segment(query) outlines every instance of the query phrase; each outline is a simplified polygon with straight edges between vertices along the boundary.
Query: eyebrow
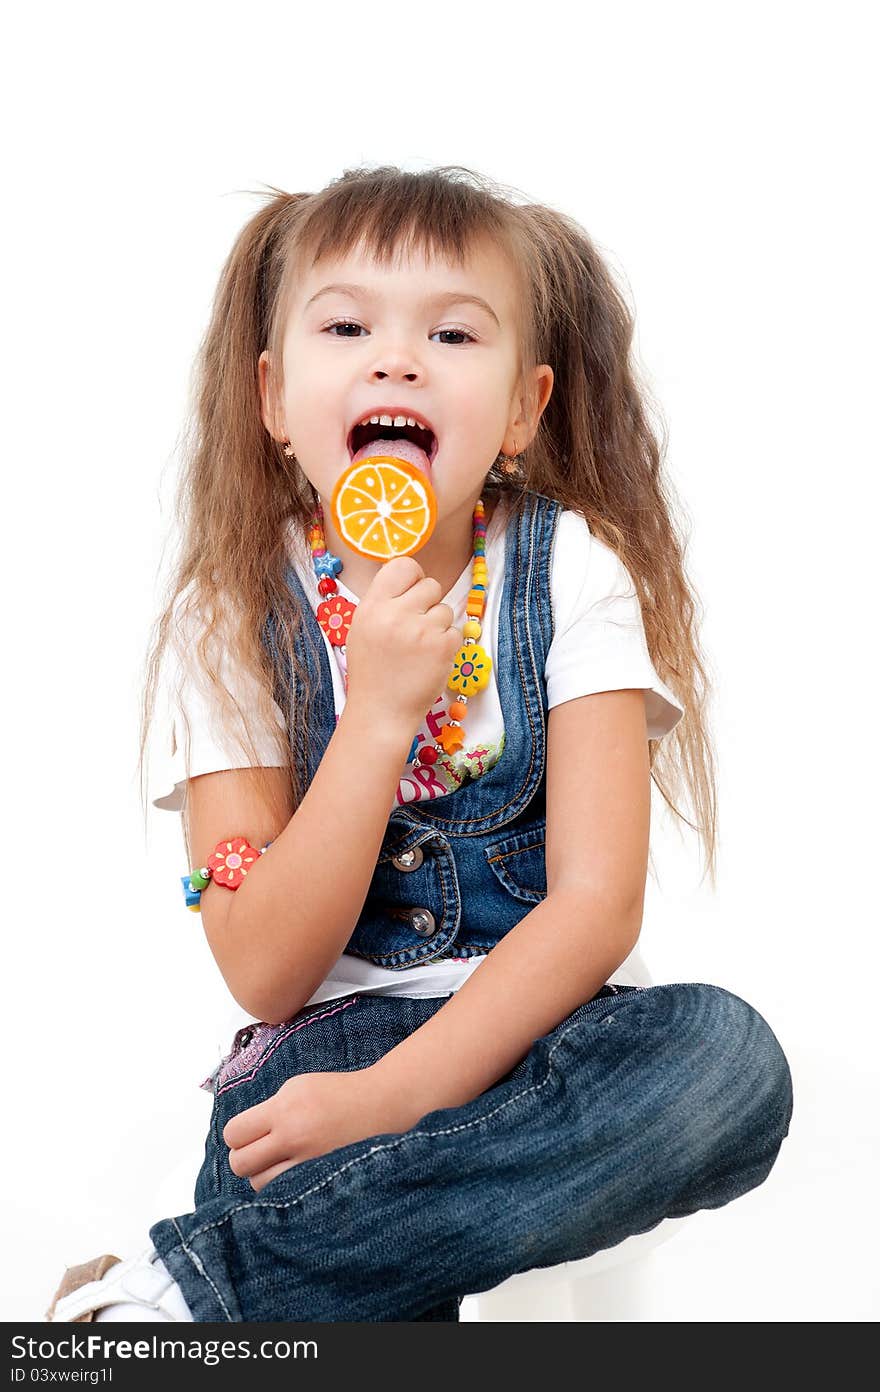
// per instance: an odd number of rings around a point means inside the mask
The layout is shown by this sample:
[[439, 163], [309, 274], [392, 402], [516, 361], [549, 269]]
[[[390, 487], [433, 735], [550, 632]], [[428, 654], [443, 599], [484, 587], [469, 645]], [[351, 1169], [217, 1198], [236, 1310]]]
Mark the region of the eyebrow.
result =
[[[468, 292], [453, 290], [426, 297], [425, 303], [445, 305], [463, 303], [472, 303], [482, 308], [492, 317], [500, 329], [501, 325], [498, 317], [490, 304], [480, 296]], [[368, 299], [375, 298], [375, 293], [367, 287], [349, 283], [333, 283], [325, 286], [312, 295], [304, 307], [304, 312], [321, 296], [332, 293], [341, 294]]]

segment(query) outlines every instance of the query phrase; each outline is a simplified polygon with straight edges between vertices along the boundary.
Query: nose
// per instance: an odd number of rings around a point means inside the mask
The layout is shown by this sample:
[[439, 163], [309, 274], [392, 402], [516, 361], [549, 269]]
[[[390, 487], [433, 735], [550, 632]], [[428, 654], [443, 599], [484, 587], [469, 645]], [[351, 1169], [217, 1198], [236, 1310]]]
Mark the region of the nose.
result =
[[390, 378], [408, 381], [409, 382], [418, 381], [420, 374], [414, 369], [406, 370], [392, 366], [387, 366], [384, 368], [376, 368], [371, 374], [374, 380], [381, 381]]
[[380, 350], [376, 357], [370, 376], [373, 381], [380, 381], [391, 379], [412, 382], [420, 380], [423, 374], [414, 352], [410, 347], [402, 346], [398, 348], [389, 346]]

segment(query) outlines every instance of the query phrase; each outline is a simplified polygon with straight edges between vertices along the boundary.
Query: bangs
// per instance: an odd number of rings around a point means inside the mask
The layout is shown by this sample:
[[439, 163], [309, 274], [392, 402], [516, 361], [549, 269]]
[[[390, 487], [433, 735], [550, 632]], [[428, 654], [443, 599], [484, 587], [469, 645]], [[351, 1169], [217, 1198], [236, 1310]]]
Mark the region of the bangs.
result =
[[390, 265], [398, 258], [420, 253], [426, 258], [463, 262], [474, 243], [484, 236], [504, 237], [508, 220], [494, 207], [489, 189], [471, 186], [464, 180], [446, 177], [457, 172], [480, 184], [485, 182], [474, 172], [457, 168], [412, 173], [389, 167], [360, 172], [353, 180], [350, 173], [331, 183], [304, 216], [297, 238], [298, 259], [314, 264], [325, 258], [340, 258], [361, 249], [378, 264]]

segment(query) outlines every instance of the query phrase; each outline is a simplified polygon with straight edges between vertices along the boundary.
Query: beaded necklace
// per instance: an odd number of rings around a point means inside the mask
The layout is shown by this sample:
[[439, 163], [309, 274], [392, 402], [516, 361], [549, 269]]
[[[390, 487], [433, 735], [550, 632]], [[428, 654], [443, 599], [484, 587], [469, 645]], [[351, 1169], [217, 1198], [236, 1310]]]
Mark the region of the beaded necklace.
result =
[[[453, 755], [463, 747], [465, 736], [463, 722], [469, 698], [489, 685], [492, 667], [491, 657], [479, 643], [488, 585], [488, 573], [485, 555], [486, 522], [483, 502], [481, 498], [475, 505], [473, 516], [473, 548], [471, 585], [466, 602], [466, 620], [463, 627], [463, 644], [456, 655], [446, 686], [457, 695], [449, 704], [447, 723], [440, 728], [433, 745], [425, 744], [418, 753], [418, 735], [414, 739], [405, 763], [414, 767], [434, 765], [441, 754]], [[323, 527], [323, 512], [320, 499], [316, 494], [316, 506], [311, 522], [309, 538], [318, 591], [322, 598], [316, 613], [317, 621], [330, 642], [343, 658], [349, 631], [357, 604], [339, 594], [335, 577], [343, 570], [342, 560], [327, 551]], [[347, 669], [344, 674], [346, 693], [348, 688]]]

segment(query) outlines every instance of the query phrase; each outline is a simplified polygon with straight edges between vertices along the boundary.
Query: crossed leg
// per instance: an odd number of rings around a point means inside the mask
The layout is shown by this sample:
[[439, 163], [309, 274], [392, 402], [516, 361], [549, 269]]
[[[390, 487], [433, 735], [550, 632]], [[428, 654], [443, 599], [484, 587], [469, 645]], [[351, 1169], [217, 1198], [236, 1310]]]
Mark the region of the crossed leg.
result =
[[221, 1195], [200, 1201], [193, 1213], [156, 1222], [149, 1234], [198, 1321], [371, 1321], [454, 1318], [460, 1296], [490, 1289], [515, 1272], [582, 1258], [669, 1218], [724, 1205], [764, 1181], [775, 1161], [792, 1116], [792, 1083], [787, 1060], [771, 1028], [751, 1005], [721, 987], [702, 984], [666, 984], [589, 1001], [536, 1043], [510, 1075], [464, 1106], [427, 1113], [407, 1132], [370, 1137], [290, 1168], [250, 1197]]

